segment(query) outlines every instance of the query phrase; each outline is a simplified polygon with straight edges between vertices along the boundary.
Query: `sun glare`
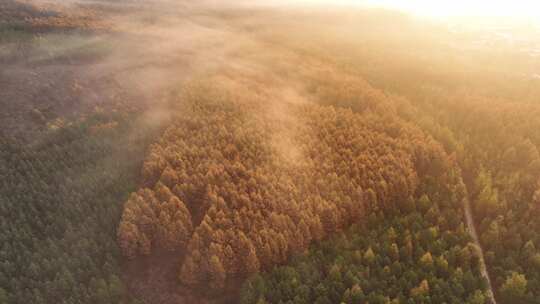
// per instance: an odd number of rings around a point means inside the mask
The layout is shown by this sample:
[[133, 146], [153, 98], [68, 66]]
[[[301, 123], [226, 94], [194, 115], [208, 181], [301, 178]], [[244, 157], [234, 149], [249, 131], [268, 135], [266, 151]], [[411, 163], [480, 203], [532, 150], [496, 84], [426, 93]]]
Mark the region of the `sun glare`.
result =
[[395, 8], [419, 15], [431, 17], [480, 16], [493, 17], [536, 18], [540, 19], [540, 1], [532, 0], [516, 0], [512, 1], [490, 0], [462, 0], [444, 1], [422, 0], [341, 0], [340, 2], [347, 4], [370, 5], [391, 8]]
[[[418, 0], [297, 0], [301, 3], [311, 3], [341, 5], [357, 5], [362, 6], [366, 5], [401, 10], [416, 15], [427, 17], [441, 18], [448, 17], [498, 17], [525, 18], [535, 20], [540, 20], [540, 1], [536, 0], [503, 0], [454, 0], [450, 1]], [[270, 0], [270, 2], [284, 2], [279, 0]]]

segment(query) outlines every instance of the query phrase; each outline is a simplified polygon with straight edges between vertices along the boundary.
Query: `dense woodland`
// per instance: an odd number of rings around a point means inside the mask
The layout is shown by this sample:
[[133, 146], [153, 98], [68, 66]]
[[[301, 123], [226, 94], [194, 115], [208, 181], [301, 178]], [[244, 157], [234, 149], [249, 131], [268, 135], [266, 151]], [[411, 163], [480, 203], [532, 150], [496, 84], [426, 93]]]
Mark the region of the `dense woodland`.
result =
[[[126, 193], [135, 187], [142, 157], [152, 132], [133, 130], [134, 113], [119, 115], [97, 114], [81, 122], [41, 136], [39, 140], [30, 142], [26, 139], [0, 136], [0, 171], [3, 177], [0, 186], [0, 225], [1, 229], [0, 270], [0, 303], [118, 303], [129, 298], [120, 277], [119, 259], [120, 253], [116, 244], [115, 232], [122, 208], [116, 201], [126, 198]], [[129, 156], [130, 162], [119, 161], [121, 156]]]
[[[469, 236], [462, 226], [454, 227], [443, 227], [444, 231], [439, 230], [440, 224], [432, 211], [422, 212], [422, 207], [406, 215], [399, 213], [392, 215], [372, 215], [360, 224], [356, 224], [345, 233], [334, 236], [331, 241], [326, 241], [312, 247], [307, 255], [294, 258], [288, 266], [281, 266], [264, 275], [255, 275], [246, 282], [241, 293], [241, 303], [471, 303], [486, 303], [484, 292], [484, 281], [480, 279], [477, 251], [469, 241]], [[418, 202], [419, 207], [426, 203], [425, 198]]]
[[[420, 166], [415, 169], [422, 174], [415, 198], [401, 205], [373, 210], [355, 227], [339, 237], [312, 249], [307, 256], [293, 259], [291, 266], [279, 267], [264, 276], [254, 276], [245, 283], [241, 298], [244, 303], [352, 303], [358, 302], [381, 303], [487, 303], [488, 299], [479, 269], [477, 252], [464, 226], [462, 204], [467, 195], [455, 162], [441, 166], [433, 159], [425, 171]], [[357, 115], [362, 112], [397, 113], [407, 113], [412, 110], [407, 100], [388, 96], [370, 86], [360, 78], [354, 77], [337, 78], [329, 77], [323, 82], [317, 81], [310, 87], [316, 87], [316, 101], [329, 107], [350, 109]], [[452, 172], [446, 178], [438, 172], [437, 167]], [[397, 115], [392, 117], [392, 121], [401, 119]], [[392, 125], [388, 120], [386, 126]]]
[[[489, 101], [484, 98], [462, 98], [468, 105], [466, 110], [463, 105], [444, 109], [448, 115], [463, 117], [458, 126], [455, 122], [450, 122], [449, 116], [436, 118], [443, 122], [448, 119], [448, 125], [453, 129], [463, 148], [458, 154], [471, 194], [476, 221], [478, 225], [482, 244], [486, 250], [486, 260], [501, 300], [510, 302], [537, 303], [540, 290], [538, 255], [539, 237], [537, 233], [540, 223], [539, 217], [540, 157], [538, 150], [539, 144], [537, 130], [539, 122], [537, 118], [540, 107], [533, 104], [517, 104], [510, 101]], [[513, 284], [520, 284], [519, 292], [508, 290]], [[516, 278], [521, 278], [520, 282], [516, 282]]]
[[[502, 50], [497, 54], [484, 50], [469, 53], [449, 52], [446, 43], [450, 38], [459, 41], [464, 37], [451, 35], [444, 30], [425, 31], [419, 36], [418, 23], [415, 19], [391, 14], [378, 20], [370, 20], [369, 15], [363, 20], [371, 26], [354, 29], [357, 36], [335, 35], [342, 27], [316, 28], [335, 38], [321, 41], [306, 33], [305, 25], [300, 23], [284, 23], [289, 30], [286, 35], [277, 30], [266, 36], [269, 42], [279, 41], [283, 44], [338, 66], [384, 90], [397, 104], [410, 103], [412, 107], [397, 106], [399, 116], [417, 125], [443, 145], [447, 153], [456, 157], [472, 204], [477, 227], [498, 303], [538, 303], [540, 296], [538, 253], [539, 239], [537, 233], [540, 221], [538, 216], [540, 191], [539, 124], [538, 115], [540, 111], [538, 82], [521, 76], [530, 68], [538, 66], [538, 61], [519, 56], [510, 50]], [[416, 51], [419, 45], [432, 52], [428, 55]], [[392, 26], [386, 26], [389, 17], [395, 20]], [[398, 27], [401, 34], [397, 36], [392, 34]], [[357, 24], [350, 18], [350, 26]]]
[[[451, 259], [452, 264], [445, 266], [450, 273], [468, 271], [466, 275], [477, 283], [449, 300], [463, 301], [473, 297], [484, 299], [484, 287], [475, 258], [477, 253], [466, 232], [462, 207], [466, 192], [456, 160], [445, 153], [443, 147], [412, 124], [398, 117], [396, 108], [411, 106], [402, 100], [393, 100], [361, 79], [352, 77], [337, 89], [332, 81], [317, 86], [314, 102], [269, 104], [265, 95], [233, 94], [223, 88], [203, 84], [190, 87], [181, 112], [156, 144], [152, 146], [142, 169], [143, 187], [131, 195], [127, 201], [118, 232], [119, 244], [127, 258], [156, 254], [166, 250], [185, 254], [179, 276], [182, 283], [195, 286], [210, 284], [215, 293], [229, 284], [259, 271], [267, 271], [306, 251], [311, 243], [324, 239], [368, 218], [414, 214], [404, 225], [413, 231], [403, 253], [403, 271], [413, 271], [421, 258]], [[395, 294], [373, 293], [372, 298], [409, 297], [409, 285], [396, 287]], [[421, 273], [414, 285], [433, 278], [433, 274]], [[388, 266], [382, 252], [377, 251], [376, 256], [381, 262], [381, 269]], [[459, 261], [455, 260], [456, 251], [471, 257]], [[415, 222], [424, 215], [432, 222]], [[317, 300], [309, 297], [299, 300], [307, 303]], [[271, 303], [293, 299], [272, 298]], [[319, 301], [336, 302], [335, 297]], [[444, 296], [442, 292], [433, 296], [437, 299]], [[333, 291], [342, 295], [346, 289]], [[436, 289], [451, 288], [445, 284]]]
[[[210, 299], [239, 291], [239, 304], [312, 303], [322, 304], [343, 303], [447, 303], [490, 304], [489, 285], [481, 270], [483, 256], [498, 304], [540, 304], [540, 92], [535, 85], [517, 81], [530, 62], [520, 60], [512, 71], [505, 73], [512, 58], [477, 51], [466, 58], [443, 44], [456, 38], [438, 28], [426, 31], [420, 22], [392, 13], [296, 12], [276, 12], [271, 22], [265, 12], [225, 12], [212, 17], [215, 24], [227, 24], [249, 38], [231, 52], [242, 59], [202, 73], [181, 85], [167, 110], [172, 117], [164, 126], [142, 123], [144, 111], [120, 108], [110, 112], [99, 111], [59, 125], [44, 125], [38, 136], [16, 136], [0, 133], [0, 304], [55, 303], [140, 303], [126, 281], [127, 265], [144, 265], [161, 259], [176, 271], [175, 285]], [[467, 201], [471, 205], [483, 255], [472, 238], [464, 215]], [[489, 60], [500, 60], [501, 66], [488, 65]], [[419, 48], [430, 50], [429, 55], [418, 53]], [[323, 22], [331, 16], [340, 22]]]
[[[431, 81], [414, 91], [405, 81], [393, 81], [398, 84], [394, 92], [401, 94], [413, 102], [416, 108], [413, 112], [402, 112], [402, 116], [411, 121], [415, 121], [444, 145], [447, 152], [456, 154], [473, 206], [473, 210], [490, 275], [495, 287], [497, 299], [504, 303], [538, 303], [540, 293], [538, 255], [539, 238], [536, 232], [539, 227], [539, 191], [540, 187], [539, 122], [540, 104], [532, 98], [536, 92], [533, 88], [512, 94], [513, 98], [499, 97], [506, 94], [503, 88], [500, 92], [493, 88], [491, 80], [486, 83], [480, 83], [474, 92], [471, 87], [454, 91], [455, 87]], [[369, 78], [370, 72], [364, 75]]]

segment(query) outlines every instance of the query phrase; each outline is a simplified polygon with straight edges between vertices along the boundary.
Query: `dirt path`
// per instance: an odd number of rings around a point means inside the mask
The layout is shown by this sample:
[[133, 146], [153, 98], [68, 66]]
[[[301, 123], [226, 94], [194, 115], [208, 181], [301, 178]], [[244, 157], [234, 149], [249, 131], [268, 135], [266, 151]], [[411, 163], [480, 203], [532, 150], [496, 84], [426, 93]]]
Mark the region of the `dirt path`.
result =
[[478, 250], [480, 258], [480, 269], [482, 276], [486, 279], [488, 286], [488, 296], [492, 304], [497, 304], [494, 294], [493, 289], [485, 261], [484, 257], [484, 253], [480, 243], [478, 235], [475, 226], [472, 214], [471, 204], [468, 198], [464, 199], [465, 214], [467, 227], [470, 234]]

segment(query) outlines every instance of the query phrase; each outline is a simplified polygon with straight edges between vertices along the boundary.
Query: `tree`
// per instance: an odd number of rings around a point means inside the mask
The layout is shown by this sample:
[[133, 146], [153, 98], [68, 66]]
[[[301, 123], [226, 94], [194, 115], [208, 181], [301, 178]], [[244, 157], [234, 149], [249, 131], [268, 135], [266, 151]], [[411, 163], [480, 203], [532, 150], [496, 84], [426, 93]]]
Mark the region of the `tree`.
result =
[[[539, 188], [534, 194], [533, 199], [533, 203], [537, 205], [537, 206], [540, 205], [540, 186]], [[540, 185], [540, 182], [539, 183]]]
[[0, 303], [5, 304], [3, 303], [8, 303], [8, 299], [9, 299], [7, 292], [2, 288], [0, 286]]
[[139, 246], [140, 252], [140, 254], [145, 255], [150, 255], [152, 249], [152, 245], [151, 241], [145, 234], [141, 234], [141, 236], [139, 240], [140, 248]]
[[540, 253], [537, 253], [530, 259], [533, 266], [535, 267], [536, 271], [540, 271]]
[[469, 268], [471, 264], [471, 260], [473, 256], [473, 255], [471, 252], [470, 248], [474, 248], [474, 244], [473, 246], [466, 246], [461, 249], [458, 254], [459, 265], [462, 267]]
[[222, 290], [225, 286], [226, 274], [225, 270], [220, 260], [217, 256], [213, 255], [210, 259], [209, 264], [210, 283], [210, 287], [215, 290], [218, 291]]
[[486, 303], [486, 299], [483, 293], [479, 290], [477, 290], [474, 294], [470, 296], [467, 302], [467, 304], [484, 304]]
[[475, 185], [479, 192], [475, 200], [475, 209], [478, 214], [487, 215], [495, 214], [498, 210], [499, 205], [498, 204], [498, 190], [492, 187], [492, 178], [490, 172], [482, 170], [475, 181]]
[[131, 223], [126, 221], [122, 221], [119, 226], [118, 231], [117, 238], [118, 236], [118, 242], [123, 254], [127, 257], [131, 259], [135, 257], [138, 253], [139, 245], [138, 246], [139, 234], [138, 230], [135, 225]]
[[321, 221], [326, 232], [327, 233], [332, 233], [336, 231], [338, 223], [338, 220], [337, 211], [329, 206], [322, 211], [321, 216]]
[[438, 273], [446, 279], [449, 273], [449, 264], [447, 260], [442, 256], [439, 257], [435, 259], [435, 264], [437, 268]]
[[426, 295], [429, 293], [430, 289], [428, 281], [424, 279], [421, 282], [418, 286], [412, 289], [411, 289], [410, 293], [412, 297], [414, 297]]
[[516, 272], [512, 272], [506, 279], [505, 283], [501, 287], [501, 295], [506, 303], [520, 303], [524, 301], [527, 290], [527, 285], [528, 283], [525, 275]]
[[110, 303], [110, 297], [108, 287], [104, 279], [100, 279], [95, 283], [97, 283], [94, 295], [93, 295], [95, 303]]
[[399, 261], [400, 256], [399, 253], [399, 249], [396, 243], [392, 243], [390, 247], [389, 253], [390, 257], [393, 261]]
[[371, 247], [369, 247], [364, 254], [363, 258], [368, 264], [372, 264], [375, 260], [375, 255]]
[[523, 248], [523, 252], [525, 256], [527, 259], [531, 259], [536, 253], [536, 248], [532, 240], [529, 240], [525, 245]]
[[200, 274], [200, 270], [198, 266], [195, 262], [192, 256], [191, 255], [186, 258], [186, 260], [181, 267], [180, 278], [181, 282], [185, 283], [183, 284], [191, 285], [191, 286], [195, 285], [199, 282]]
[[432, 205], [432, 203], [428, 195], [424, 194], [425, 195], [422, 195], [418, 201], [417, 205], [419, 209], [423, 212], [425, 212], [429, 210], [429, 209]]
[[115, 275], [111, 275], [110, 279], [109, 280], [109, 291], [112, 303], [120, 303], [125, 293], [125, 290], [123, 285], [120, 279]]
[[174, 170], [169, 166], [167, 166], [163, 172], [160, 178], [161, 183], [162, 182], [168, 187], [172, 189], [174, 188], [174, 186], [180, 182], [178, 175], [175, 170]]
[[432, 269], [434, 264], [434, 261], [431, 253], [430, 252], [426, 252], [420, 259], [420, 261], [423, 267], [428, 271]]
[[262, 295], [266, 294], [267, 290], [265, 282], [263, 278], [260, 274], [255, 274], [246, 282], [245, 287], [241, 289], [240, 302], [242, 304], [258, 303], [258, 300], [260, 300]]

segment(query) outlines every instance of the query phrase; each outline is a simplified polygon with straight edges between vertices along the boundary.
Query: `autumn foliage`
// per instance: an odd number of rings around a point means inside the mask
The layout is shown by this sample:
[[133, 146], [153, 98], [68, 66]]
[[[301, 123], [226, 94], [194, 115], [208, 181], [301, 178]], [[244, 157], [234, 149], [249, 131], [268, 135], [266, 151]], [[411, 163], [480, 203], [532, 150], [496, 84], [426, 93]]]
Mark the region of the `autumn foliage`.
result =
[[178, 117], [151, 148], [143, 167], [143, 186], [127, 200], [118, 233], [118, 240], [125, 255], [131, 258], [164, 249], [187, 251], [179, 274], [183, 284], [194, 285], [209, 281], [214, 288], [221, 289], [229, 278], [240, 278], [285, 262], [292, 254], [302, 252], [315, 240], [320, 240], [357, 222], [369, 211], [400, 209], [407, 210], [427, 174], [437, 174], [444, 180], [445, 168], [450, 168], [451, 161], [440, 146], [416, 127], [403, 121], [392, 111], [393, 101], [364, 82], [349, 83], [351, 90], [370, 90], [354, 99], [348, 99], [359, 106], [354, 108], [338, 104], [324, 104], [317, 99], [307, 103], [294, 103], [282, 101], [278, 111], [269, 100], [253, 94], [231, 95], [226, 89], [203, 85], [191, 87]]

